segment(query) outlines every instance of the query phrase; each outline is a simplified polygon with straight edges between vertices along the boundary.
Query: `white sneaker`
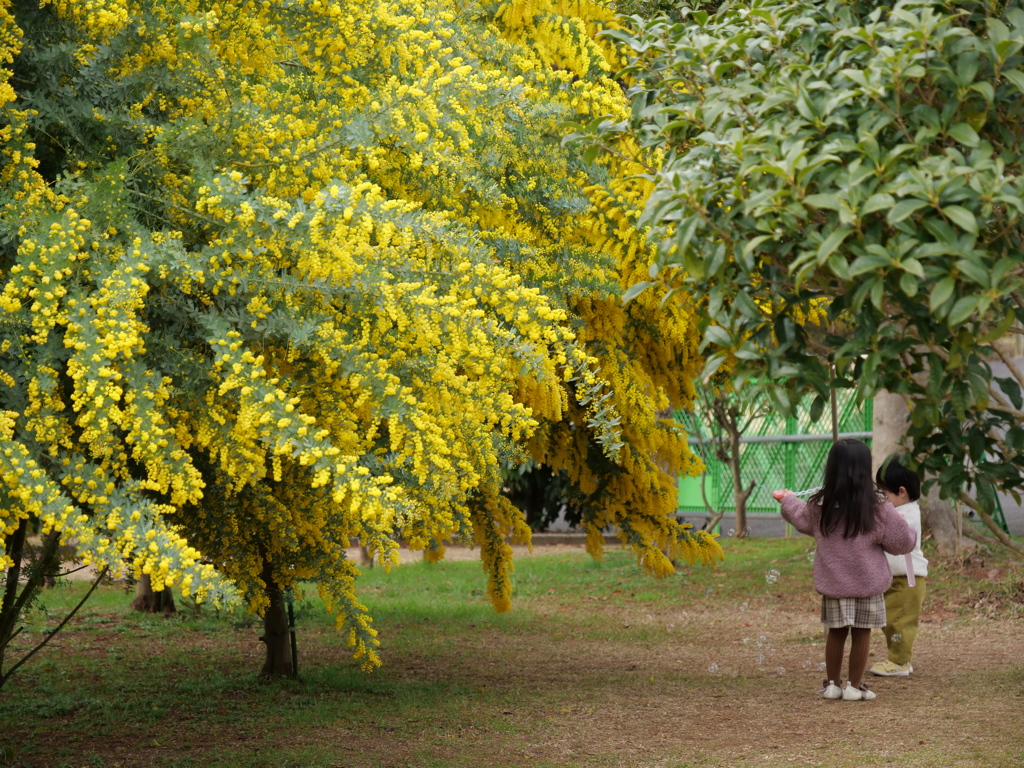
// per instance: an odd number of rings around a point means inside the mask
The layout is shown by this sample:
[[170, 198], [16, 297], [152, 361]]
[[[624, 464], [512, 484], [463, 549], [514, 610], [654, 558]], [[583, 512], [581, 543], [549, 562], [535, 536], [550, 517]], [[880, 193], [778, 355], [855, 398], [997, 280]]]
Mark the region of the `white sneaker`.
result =
[[876, 698], [876, 694], [868, 689], [866, 685], [862, 684], [859, 689], [854, 687], [848, 682], [841, 692], [841, 696], [844, 701], [872, 700]]
[[818, 692], [826, 699], [835, 700], [842, 698], [843, 694], [842, 689], [831, 680], [824, 680], [823, 682], [824, 688]]

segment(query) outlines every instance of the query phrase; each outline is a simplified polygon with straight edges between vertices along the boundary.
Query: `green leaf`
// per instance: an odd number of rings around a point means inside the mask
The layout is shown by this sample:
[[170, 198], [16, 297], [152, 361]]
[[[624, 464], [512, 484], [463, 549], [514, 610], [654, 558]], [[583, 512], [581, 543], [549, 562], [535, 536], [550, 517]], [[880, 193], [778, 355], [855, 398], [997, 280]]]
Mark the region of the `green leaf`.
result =
[[953, 277], [946, 277], [939, 281], [932, 289], [929, 302], [929, 309], [932, 314], [937, 314], [940, 309], [952, 295], [955, 288], [956, 282]]
[[915, 297], [918, 291], [918, 280], [914, 275], [906, 271], [900, 278], [900, 287], [902, 292], [909, 297]]
[[888, 268], [894, 265], [891, 256], [873, 253], [866, 253], [855, 260], [850, 266], [849, 271], [852, 278], [879, 268]]
[[931, 217], [924, 220], [924, 226], [937, 240], [944, 244], [955, 246], [949, 253], [959, 253], [958, 247], [959, 233], [947, 222], [940, 218]]
[[1012, 312], [1007, 312], [1000, 322], [988, 332], [977, 338], [979, 343], [985, 344], [990, 343], [1004, 336], [1016, 319]]
[[820, 419], [823, 413], [826, 401], [825, 397], [820, 394], [818, 394], [813, 401], [809, 410], [809, 418], [812, 423], [817, 423]]
[[727, 330], [717, 325], [710, 325], [705, 331], [705, 338], [707, 342], [718, 346], [727, 348], [733, 346], [733, 339]]
[[[1006, 24], [996, 18], [991, 18], [986, 19], [990, 39], [997, 44], [1009, 39], [1010, 35], [1010, 31]], [[972, 73], [971, 79], [974, 78]]]
[[995, 92], [993, 86], [987, 82], [977, 82], [970, 87], [970, 90], [981, 94], [990, 105], [995, 101]]
[[929, 201], [913, 198], [914, 199], [903, 200], [896, 204], [887, 216], [887, 221], [891, 224], [896, 224], [904, 220], [916, 211], [930, 205]]
[[958, 326], [963, 322], [968, 319], [975, 310], [979, 301], [979, 297], [973, 296], [966, 296], [957, 300], [950, 311], [947, 320], [948, 324], [952, 327]]
[[843, 69], [840, 73], [858, 85], [867, 88], [868, 86], [868, 82], [865, 74], [862, 70], [856, 69]]
[[995, 511], [997, 501], [995, 492], [990, 482], [983, 476], [979, 474], [974, 477], [977, 490], [977, 500], [979, 504], [986, 513], [991, 514]]
[[742, 315], [748, 319], [753, 320], [759, 320], [763, 318], [763, 314], [754, 303], [746, 292], [740, 290], [734, 298], [733, 307]]
[[777, 236], [773, 234], [771, 235], [764, 235], [758, 236], [748, 241], [744, 247], [743, 254], [748, 255], [763, 243], [773, 239]]
[[623, 295], [621, 303], [626, 304], [641, 294], [648, 288], [657, 284], [653, 282], [640, 282], [630, 286]]
[[1010, 81], [1021, 93], [1024, 93], [1024, 72], [1017, 69], [1011, 69], [1009, 70], [1005, 70], [1001, 73], [1003, 77]]
[[877, 193], [868, 198], [859, 210], [859, 215], [864, 216], [877, 211], [892, 208], [895, 204], [895, 200], [891, 194], [885, 193]]
[[[980, 60], [978, 52], [974, 50], [968, 49], [961, 54], [957, 62], [957, 76], [961, 87], [965, 88], [975, 80], [979, 68]], [[992, 29], [990, 25], [990, 34], [992, 34]], [[1004, 29], [1006, 25], [1002, 25]]]
[[983, 263], [980, 259], [976, 257], [972, 259], [969, 254], [968, 258], [961, 259], [956, 262], [956, 266], [960, 271], [962, 275], [977, 285], [987, 288], [990, 285], [991, 273], [987, 265]]
[[683, 262], [684, 268], [688, 275], [697, 279], [702, 279], [704, 276], [704, 262], [695, 256], [692, 250], [688, 248], [683, 253]]
[[882, 301], [884, 294], [885, 284], [884, 280], [878, 279], [872, 287], [870, 295], [872, 303], [876, 309], [881, 310], [882, 306]]
[[[1001, 390], [1007, 395], [1015, 409], [1019, 410], [1024, 409], [1024, 395], [1022, 395], [1022, 390], [1019, 384], [1015, 379], [1007, 377], [994, 377], [995, 381]], [[1024, 431], [1021, 435], [1024, 436]]]
[[726, 262], [727, 250], [723, 247], [716, 247], [711, 256], [705, 263], [705, 272], [709, 275], [717, 275], [722, 267]]
[[838, 196], [834, 194], [815, 194], [806, 196], [805, 202], [813, 207], [821, 209], [829, 209], [838, 211], [843, 208], [842, 202]]
[[820, 265], [825, 263], [831, 255], [843, 242], [846, 238], [854, 229], [848, 226], [842, 226], [833, 231], [822, 243], [819, 247], [817, 253], [817, 263]]
[[898, 263], [898, 267], [920, 279], [925, 279], [925, 272], [919, 260], [912, 257], [904, 259]]
[[959, 122], [949, 128], [948, 134], [958, 142], [963, 145], [969, 147], [977, 147], [980, 141], [980, 137], [973, 127], [964, 122]]
[[964, 419], [965, 415], [971, 404], [970, 391], [968, 385], [964, 382], [958, 379], [953, 381], [950, 393], [950, 401], [958, 418]]
[[976, 219], [973, 213], [961, 206], [957, 205], [950, 205], [941, 209], [943, 214], [955, 224], [962, 229], [974, 235], [978, 235], [978, 227]]
[[688, 246], [694, 235], [700, 222], [699, 217], [695, 215], [685, 220], [679, 227], [676, 233], [675, 240], [676, 251], [678, 255], [685, 255], [688, 251]]
[[977, 406], [983, 408], [987, 407], [990, 395], [989, 390], [989, 383], [986, 377], [986, 372], [976, 360], [970, 366], [968, 372], [968, 379], [971, 389], [973, 398]]
[[842, 253], [837, 253], [828, 259], [828, 265], [836, 276], [842, 280], [849, 280], [851, 277], [849, 264]]

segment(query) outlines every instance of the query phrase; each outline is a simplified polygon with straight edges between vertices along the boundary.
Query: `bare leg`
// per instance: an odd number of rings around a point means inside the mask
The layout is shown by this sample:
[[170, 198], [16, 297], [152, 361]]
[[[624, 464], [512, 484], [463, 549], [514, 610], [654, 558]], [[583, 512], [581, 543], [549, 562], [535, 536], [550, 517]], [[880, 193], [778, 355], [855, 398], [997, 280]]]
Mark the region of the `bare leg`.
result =
[[841, 672], [846, 640], [848, 633], [848, 628], [830, 628], [826, 637], [825, 656], [827, 677], [837, 685], [841, 683]]
[[871, 629], [867, 628], [851, 628], [852, 638], [849, 661], [849, 683], [857, 689], [862, 684], [869, 654]]

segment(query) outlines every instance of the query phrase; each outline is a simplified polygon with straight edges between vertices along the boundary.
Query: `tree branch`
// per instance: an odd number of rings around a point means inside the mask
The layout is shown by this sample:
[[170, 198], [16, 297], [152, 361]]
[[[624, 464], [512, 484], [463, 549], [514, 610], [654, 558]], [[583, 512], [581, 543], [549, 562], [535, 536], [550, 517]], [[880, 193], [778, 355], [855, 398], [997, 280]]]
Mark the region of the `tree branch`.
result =
[[1015, 541], [998, 526], [992, 518], [981, 506], [977, 501], [971, 498], [965, 493], [961, 491], [960, 500], [976, 512], [983, 522], [995, 536], [1000, 543], [1019, 554], [1024, 555], [1024, 546]]
[[1014, 363], [1013, 363], [997, 345], [992, 345], [992, 347], [1001, 360], [1005, 364], [1023, 390], [1024, 388], [1024, 376]]
[[49, 643], [50, 640], [73, 618], [88, 599], [99, 584], [106, 575], [110, 566], [105, 566], [99, 574], [86, 594], [57, 627], [48, 634], [45, 639], [23, 657], [4, 674], [0, 674], [0, 690], [6, 681], [13, 675], [16, 670]]

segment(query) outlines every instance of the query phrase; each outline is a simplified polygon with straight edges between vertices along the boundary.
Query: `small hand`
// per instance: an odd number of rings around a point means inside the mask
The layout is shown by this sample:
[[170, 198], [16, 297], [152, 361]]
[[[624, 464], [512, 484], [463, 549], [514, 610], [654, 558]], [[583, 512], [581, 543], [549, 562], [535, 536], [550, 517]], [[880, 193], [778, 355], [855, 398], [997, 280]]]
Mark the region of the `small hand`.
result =
[[772, 493], [773, 498], [780, 502], [788, 496], [792, 495], [792, 492], [788, 490], [777, 490]]

